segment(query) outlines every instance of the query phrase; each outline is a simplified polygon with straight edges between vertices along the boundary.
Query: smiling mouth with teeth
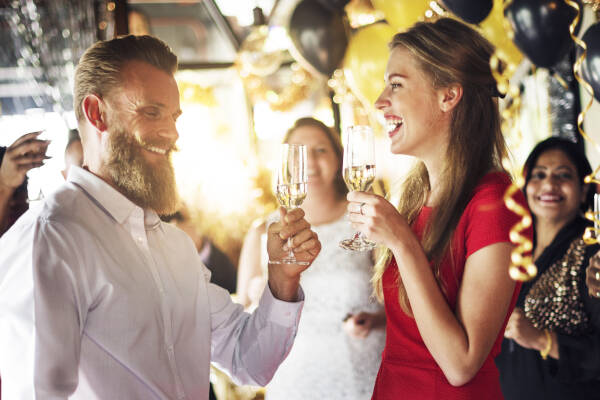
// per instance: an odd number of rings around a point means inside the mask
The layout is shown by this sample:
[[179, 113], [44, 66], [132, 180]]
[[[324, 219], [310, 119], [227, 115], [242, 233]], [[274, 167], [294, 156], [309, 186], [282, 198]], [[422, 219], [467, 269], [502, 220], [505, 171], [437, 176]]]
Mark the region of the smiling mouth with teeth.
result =
[[401, 127], [403, 123], [403, 119], [395, 120], [397, 119], [393, 120], [386, 120], [387, 124], [386, 124], [388, 135], [392, 135], [394, 133]]
[[167, 151], [168, 150], [162, 149], [160, 148], [155, 146], [145, 145], [144, 148], [145, 149], [149, 151], [157, 154], [166, 155]]

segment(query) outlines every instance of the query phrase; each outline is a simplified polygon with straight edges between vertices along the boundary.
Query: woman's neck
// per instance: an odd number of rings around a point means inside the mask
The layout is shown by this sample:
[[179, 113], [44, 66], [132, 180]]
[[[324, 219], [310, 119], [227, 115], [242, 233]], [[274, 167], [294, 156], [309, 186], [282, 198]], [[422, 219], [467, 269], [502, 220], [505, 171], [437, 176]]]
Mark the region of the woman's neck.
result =
[[554, 239], [558, 233], [566, 224], [566, 222], [556, 223], [553, 221], [536, 220], [536, 245], [533, 254], [533, 258], [535, 262], [541, 254], [545, 248], [549, 246]]
[[447, 144], [445, 144], [438, 146], [434, 154], [430, 154], [429, 157], [422, 159], [427, 169], [427, 174], [429, 178], [429, 192], [425, 201], [425, 205], [428, 207], [434, 207], [438, 204], [441, 194], [440, 192], [441, 188], [440, 181], [444, 168], [444, 164], [446, 161], [446, 152]]
[[426, 162], [426, 167], [427, 169], [430, 188], [429, 192], [425, 201], [425, 206], [430, 207], [435, 207], [438, 203], [440, 195], [441, 195], [440, 190], [441, 188], [439, 183], [441, 172], [441, 167], [439, 162]]
[[313, 192], [309, 194], [301, 206], [301, 207], [305, 212], [306, 220], [313, 225], [318, 225], [334, 221], [341, 217], [346, 211], [346, 201], [344, 197], [340, 197], [334, 190], [329, 190], [322, 193], [317, 192]]

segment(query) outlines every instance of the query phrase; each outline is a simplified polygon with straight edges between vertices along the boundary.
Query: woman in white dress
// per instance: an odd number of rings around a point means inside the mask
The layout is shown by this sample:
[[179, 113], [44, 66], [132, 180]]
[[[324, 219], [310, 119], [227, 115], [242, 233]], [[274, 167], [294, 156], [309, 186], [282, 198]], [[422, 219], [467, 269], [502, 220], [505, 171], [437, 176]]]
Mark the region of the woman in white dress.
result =
[[[343, 239], [351, 237], [354, 232], [345, 216], [347, 190], [342, 178], [342, 149], [338, 134], [321, 122], [312, 118], [302, 118], [287, 132], [284, 142], [307, 145], [308, 155], [308, 195], [302, 205], [308, 219], [323, 245], [321, 253], [310, 268], [302, 274], [301, 285], [305, 293], [305, 302], [296, 338], [292, 350], [267, 387], [266, 400], [321, 399], [370, 399], [385, 340], [385, 314], [381, 306], [372, 298], [370, 280], [373, 262], [369, 252], [353, 252], [341, 249], [338, 244]], [[238, 299], [248, 307], [259, 298], [265, 283], [263, 276], [266, 258], [261, 252], [266, 222], [250, 230], [244, 242], [238, 272]]]

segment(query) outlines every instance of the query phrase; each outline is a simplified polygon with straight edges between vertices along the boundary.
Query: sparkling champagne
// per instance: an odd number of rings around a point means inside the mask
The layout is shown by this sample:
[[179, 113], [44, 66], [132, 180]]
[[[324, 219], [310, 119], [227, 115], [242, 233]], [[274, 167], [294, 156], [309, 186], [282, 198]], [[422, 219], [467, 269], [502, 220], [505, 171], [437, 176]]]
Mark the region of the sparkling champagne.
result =
[[277, 185], [276, 192], [276, 196], [279, 203], [288, 210], [294, 208], [299, 207], [302, 203], [306, 197], [307, 193], [307, 183], [297, 183], [295, 184], [281, 184]]
[[344, 180], [347, 186], [350, 191], [367, 191], [370, 187], [374, 181], [376, 174], [375, 164], [371, 165], [353, 166], [344, 168], [343, 175]]

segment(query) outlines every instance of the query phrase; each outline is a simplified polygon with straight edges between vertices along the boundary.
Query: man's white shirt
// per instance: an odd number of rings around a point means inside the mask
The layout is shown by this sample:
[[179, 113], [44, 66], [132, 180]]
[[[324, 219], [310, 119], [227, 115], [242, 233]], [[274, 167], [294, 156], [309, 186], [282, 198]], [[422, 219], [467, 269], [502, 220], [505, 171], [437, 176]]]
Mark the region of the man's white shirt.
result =
[[232, 302], [227, 291], [209, 283], [210, 273], [200, 260], [193, 243], [186, 234], [169, 224], [162, 223], [155, 212], [141, 209], [101, 179], [81, 168], [73, 167], [70, 171], [68, 181], [37, 210], [29, 210], [0, 240], [0, 375], [2, 379], [2, 397], [6, 400], [37, 399], [207, 399], [210, 361], [230, 373], [238, 383], [265, 385], [290, 350], [296, 331], [303, 302], [289, 303], [275, 299], [267, 286], [256, 311], [251, 315], [244, 313], [241, 306]]

